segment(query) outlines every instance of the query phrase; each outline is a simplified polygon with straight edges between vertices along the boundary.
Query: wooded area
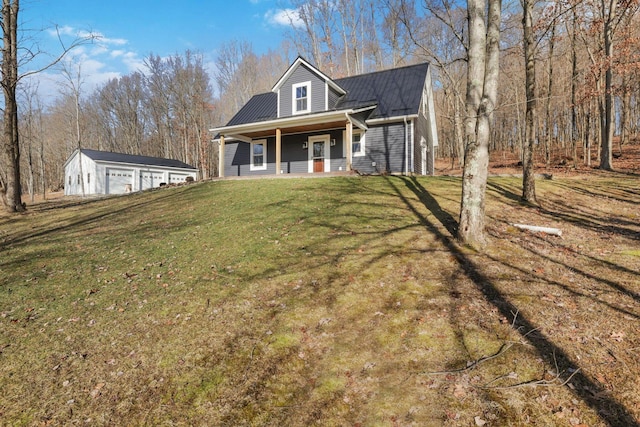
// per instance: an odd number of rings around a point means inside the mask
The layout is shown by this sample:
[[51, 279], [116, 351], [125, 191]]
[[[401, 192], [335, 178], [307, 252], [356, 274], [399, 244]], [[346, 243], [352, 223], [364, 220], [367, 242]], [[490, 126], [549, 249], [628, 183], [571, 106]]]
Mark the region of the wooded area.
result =
[[[37, 95], [37, 88], [23, 84], [17, 86], [19, 138], [20, 180], [23, 193], [45, 193], [63, 187], [63, 163], [73, 150], [79, 147], [178, 159], [199, 168], [202, 178], [217, 176], [217, 150], [207, 129], [224, 123], [254, 94], [267, 91], [299, 53], [334, 78], [425, 61], [433, 63], [440, 147], [437, 154], [461, 165], [468, 139], [464, 121], [469, 118], [467, 76], [469, 53], [469, 18], [467, 5], [445, 0], [330, 1], [326, 0], [295, 1], [285, 43], [264, 54], [255, 54], [249, 41], [230, 40], [217, 49], [214, 72], [208, 73], [204, 54], [189, 51], [166, 58], [151, 54], [145, 60], [146, 69], [110, 81], [92, 92], [84, 91], [82, 71], [70, 52], [59, 68], [67, 80], [54, 104], [44, 105]], [[611, 170], [611, 158], [639, 135], [640, 107], [638, 100], [640, 49], [637, 0], [622, 0], [538, 2], [529, 0], [502, 5], [500, 25], [500, 85], [492, 112], [488, 150], [514, 152], [526, 165], [562, 163], [592, 165]], [[4, 194], [10, 190], [7, 177], [12, 171], [8, 148], [4, 149], [0, 171], [0, 186]], [[3, 0], [7, 13], [17, 6], [17, 1]], [[7, 78], [20, 79], [3, 72], [3, 87], [7, 95]], [[9, 34], [7, 15], [3, 15], [3, 34]], [[5, 37], [3, 53], [8, 55], [10, 44]], [[5, 107], [5, 125], [11, 110]], [[530, 148], [532, 162], [526, 156]]]

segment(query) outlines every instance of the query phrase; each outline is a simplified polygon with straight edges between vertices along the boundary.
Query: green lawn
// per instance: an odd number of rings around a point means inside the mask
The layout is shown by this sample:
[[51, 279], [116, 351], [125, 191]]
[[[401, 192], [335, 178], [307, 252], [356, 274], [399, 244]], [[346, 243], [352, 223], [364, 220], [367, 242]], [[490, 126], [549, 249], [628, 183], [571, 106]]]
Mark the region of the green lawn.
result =
[[[640, 318], [639, 195], [636, 176], [606, 175], [592, 178], [539, 181], [542, 208], [523, 207], [518, 200], [520, 184], [516, 178], [494, 178], [489, 182], [487, 216], [492, 245], [484, 255], [459, 246], [452, 237], [458, 214], [460, 183], [458, 178], [352, 177], [218, 181], [99, 200], [50, 202], [32, 206], [27, 214], [0, 217], [0, 425], [364, 425], [523, 425], [612, 425], [639, 420], [640, 396], [637, 324]], [[563, 238], [524, 233], [509, 225], [514, 221], [563, 228]]]

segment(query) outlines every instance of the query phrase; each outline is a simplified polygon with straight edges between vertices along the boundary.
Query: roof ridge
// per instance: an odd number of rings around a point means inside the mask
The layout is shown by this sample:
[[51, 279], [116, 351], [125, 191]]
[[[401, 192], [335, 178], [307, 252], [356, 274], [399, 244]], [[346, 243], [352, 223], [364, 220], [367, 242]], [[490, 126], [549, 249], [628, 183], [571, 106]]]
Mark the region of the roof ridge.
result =
[[[88, 148], [83, 148], [78, 150], [95, 161], [106, 161], [123, 162], [124, 159], [132, 160], [132, 163], [159, 166], [183, 168], [198, 169], [180, 160], [167, 158], [136, 154], [130, 154], [119, 152], [99, 150]], [[144, 163], [140, 161], [143, 160], [156, 161], [153, 163]], [[119, 159], [116, 157], [122, 157], [123, 159]], [[108, 154], [107, 158], [103, 157]]]
[[353, 75], [334, 79], [335, 81], [364, 76], [366, 76], [383, 73], [388, 72], [393, 72], [405, 69], [410, 68], [421, 66], [428, 66], [430, 63], [426, 61], [416, 64], [406, 65], [399, 67], [387, 68], [382, 70], [378, 70], [370, 72]]

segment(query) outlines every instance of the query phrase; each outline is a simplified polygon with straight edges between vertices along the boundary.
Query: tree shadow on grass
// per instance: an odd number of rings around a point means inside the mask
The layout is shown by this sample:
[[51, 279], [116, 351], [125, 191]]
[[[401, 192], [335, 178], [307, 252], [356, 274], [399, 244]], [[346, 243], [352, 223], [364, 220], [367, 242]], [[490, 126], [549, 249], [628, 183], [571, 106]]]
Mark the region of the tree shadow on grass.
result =
[[566, 382], [572, 393], [596, 411], [604, 422], [611, 426], [635, 426], [640, 425], [623, 404], [607, 394], [606, 390], [599, 384], [590, 379], [591, 375], [586, 372], [560, 347], [554, 343], [531, 321], [521, 314], [517, 306], [510, 302], [481, 270], [472, 259], [468, 257], [453, 238], [457, 223], [451, 215], [442, 209], [438, 203], [421, 184], [416, 178], [401, 177], [401, 182], [416, 195], [424, 205], [452, 235], [444, 234], [440, 227], [432, 222], [419, 211], [397, 186], [397, 180], [388, 178], [389, 185], [394, 188], [398, 196], [421, 223], [441, 241], [453, 256], [465, 274], [476, 286], [490, 303], [496, 307], [499, 311], [527, 341], [533, 345], [539, 354], [551, 365], [557, 365], [561, 379]]
[[[29, 229], [10, 236], [0, 243], [0, 251], [32, 239], [40, 238], [78, 227], [100, 222], [101, 220], [140, 208], [144, 208], [175, 196], [175, 193], [167, 193], [153, 199], [145, 198], [140, 198], [135, 194], [113, 198], [111, 200], [124, 201], [119, 205], [111, 203], [107, 199], [94, 199], [85, 201], [79, 201], [67, 204], [61, 204], [56, 207], [48, 207], [42, 211], [54, 209], [62, 210], [74, 207], [92, 204], [102, 204], [99, 208], [93, 210], [81, 211], [72, 219], [66, 223], [53, 226], [41, 226], [36, 229]], [[108, 203], [100, 203], [106, 200]], [[124, 197], [130, 197], [125, 200]], [[126, 200], [130, 203], [124, 202]]]
[[[604, 233], [613, 233], [631, 239], [640, 240], [640, 233], [633, 229], [637, 224], [632, 220], [627, 220], [619, 218], [607, 218], [607, 224], [602, 224], [602, 216], [599, 212], [591, 210], [585, 207], [573, 206], [565, 205], [558, 201], [546, 200], [539, 208], [540, 213], [549, 218], [556, 220], [558, 219], [590, 231], [595, 230]], [[521, 199], [513, 190], [509, 185], [501, 184], [494, 182], [489, 182], [486, 186], [500, 195], [510, 200], [522, 203]], [[574, 186], [569, 186], [565, 184], [559, 184], [558, 186], [567, 190], [591, 197], [603, 197]], [[612, 199], [620, 202], [633, 203], [633, 200], [626, 200], [609, 197]]]

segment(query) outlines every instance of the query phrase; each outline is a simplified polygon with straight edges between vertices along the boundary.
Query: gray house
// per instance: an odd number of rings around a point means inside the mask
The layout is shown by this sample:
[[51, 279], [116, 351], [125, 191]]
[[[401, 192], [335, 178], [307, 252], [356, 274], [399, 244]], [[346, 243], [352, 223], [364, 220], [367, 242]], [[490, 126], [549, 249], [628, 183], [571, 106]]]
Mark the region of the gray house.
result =
[[430, 65], [426, 63], [333, 80], [299, 56], [268, 93], [255, 95], [245, 105], [224, 127], [211, 129], [220, 145], [220, 176], [274, 175], [296, 173], [320, 173], [340, 171], [356, 171], [366, 174], [386, 173], [428, 175], [433, 173], [434, 151], [438, 145], [430, 69]]

